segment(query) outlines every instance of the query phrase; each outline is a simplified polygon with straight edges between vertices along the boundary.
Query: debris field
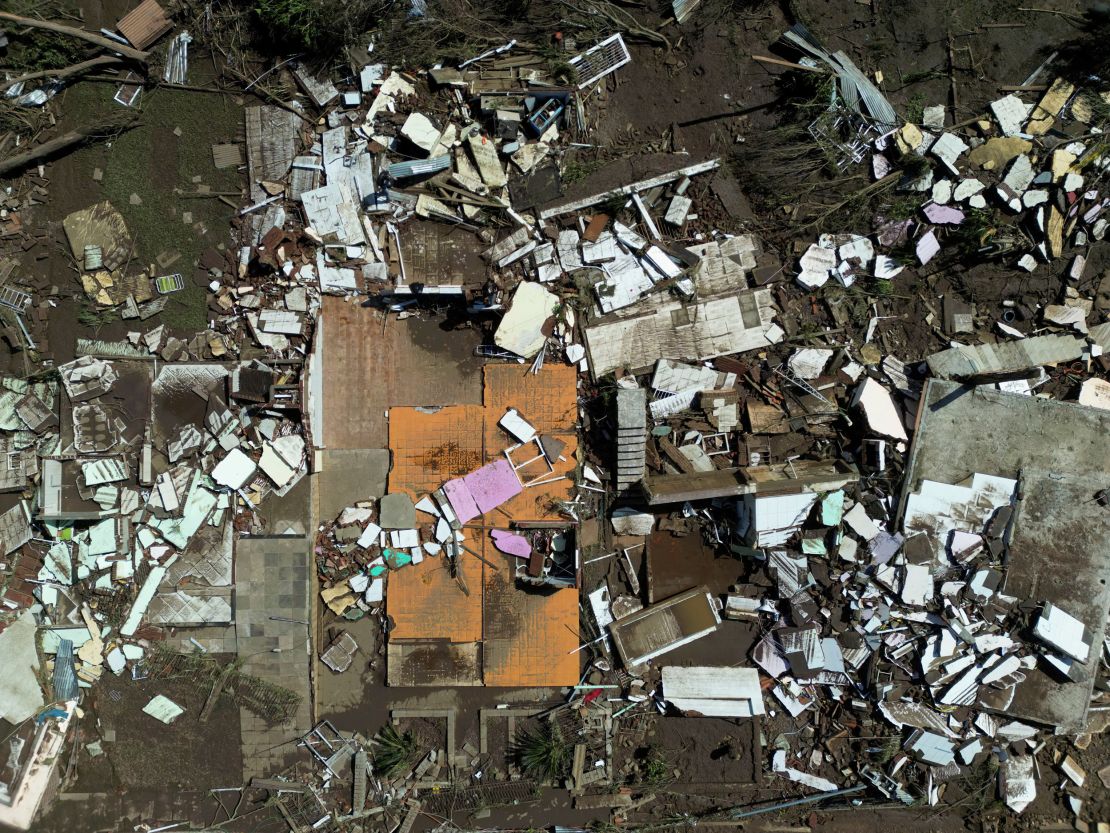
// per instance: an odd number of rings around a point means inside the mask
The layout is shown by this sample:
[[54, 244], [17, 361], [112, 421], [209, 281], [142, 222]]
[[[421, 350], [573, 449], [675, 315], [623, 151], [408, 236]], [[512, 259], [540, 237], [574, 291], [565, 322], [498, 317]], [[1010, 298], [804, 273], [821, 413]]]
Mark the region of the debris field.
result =
[[[28, 3], [0, 20], [0, 446], [0, 730], [0, 826], [23, 830], [203, 829], [372, 831], [749, 829], [1110, 830], [1110, 351], [1110, 66], [1095, 46], [1110, 35], [1102, 8], [998, 6], [956, 32], [879, 1], [821, 14], [812, 5], [685, 0], [659, 6], [581, 0], [464, 11], [449, 0], [387, 0], [309, 11], [285, 0], [233, 5]], [[985, 59], [981, 39], [1004, 41]]]

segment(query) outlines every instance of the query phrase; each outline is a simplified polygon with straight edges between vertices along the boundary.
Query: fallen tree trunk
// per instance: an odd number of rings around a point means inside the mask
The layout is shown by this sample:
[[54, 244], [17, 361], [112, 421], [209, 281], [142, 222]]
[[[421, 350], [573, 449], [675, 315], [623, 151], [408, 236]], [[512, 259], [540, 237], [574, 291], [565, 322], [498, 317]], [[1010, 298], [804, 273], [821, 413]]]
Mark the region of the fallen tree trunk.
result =
[[8, 81], [0, 82], [0, 91], [5, 90], [19, 83], [44, 78], [61, 79], [78, 75], [98, 67], [122, 63], [122, 59], [115, 56], [99, 56], [83, 62], [55, 70], [45, 70], [28, 73]]
[[63, 24], [26, 17], [7, 12], [0, 12], [0, 20], [6, 20], [24, 26], [46, 30], [84, 40], [88, 42], [124, 56], [132, 60], [145, 64], [149, 56], [148, 52], [141, 51], [97, 34], [81, 29]]
[[37, 145], [24, 153], [19, 155], [0, 160], [0, 176], [4, 176], [21, 170], [84, 141], [100, 133], [112, 130], [121, 131], [129, 129], [136, 121], [121, 123], [108, 123], [72, 131]]

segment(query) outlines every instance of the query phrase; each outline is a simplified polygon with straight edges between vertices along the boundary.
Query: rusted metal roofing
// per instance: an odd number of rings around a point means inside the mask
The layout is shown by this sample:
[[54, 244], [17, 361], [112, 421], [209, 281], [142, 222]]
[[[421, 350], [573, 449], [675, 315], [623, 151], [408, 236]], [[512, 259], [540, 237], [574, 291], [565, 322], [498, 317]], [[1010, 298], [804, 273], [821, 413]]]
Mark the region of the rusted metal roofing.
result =
[[139, 5], [118, 22], [117, 29], [136, 49], [145, 49], [155, 42], [172, 28], [172, 23], [167, 16], [165, 11], [156, 0], [144, 0]]

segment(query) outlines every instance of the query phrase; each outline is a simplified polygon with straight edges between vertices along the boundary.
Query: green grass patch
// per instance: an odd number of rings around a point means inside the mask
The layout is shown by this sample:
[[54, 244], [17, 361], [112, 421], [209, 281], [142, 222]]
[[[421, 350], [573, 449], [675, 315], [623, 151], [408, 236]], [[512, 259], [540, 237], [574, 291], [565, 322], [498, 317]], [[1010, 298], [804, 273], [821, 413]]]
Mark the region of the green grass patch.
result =
[[605, 164], [599, 159], [580, 159], [570, 158], [565, 161], [561, 175], [561, 180], [565, 186], [582, 180], [599, 170]]
[[[8, 32], [10, 43], [3, 61], [5, 68], [26, 72], [62, 68], [78, 62], [89, 52], [89, 45], [64, 34], [27, 27], [9, 27]], [[51, 0], [6, 0], [0, 3], [0, 9], [17, 15], [39, 17], [46, 20], [74, 13], [78, 4], [65, 0], [56, 3]]]
[[[216, 170], [212, 162], [210, 145], [235, 139], [242, 121], [242, 109], [229, 96], [163, 89], [143, 92], [139, 126], [121, 134], [105, 144], [88, 149], [93, 165], [102, 169], [101, 198], [109, 200], [124, 216], [135, 244], [132, 269], [152, 267], [155, 274], [179, 271], [186, 279], [186, 288], [172, 295], [161, 319], [177, 331], [194, 332], [207, 327], [206, 291], [192, 282], [194, 267], [202, 251], [224, 241], [233, 210], [215, 197], [188, 197], [204, 184], [213, 192], [239, 191], [242, 177], [235, 169]], [[80, 84], [69, 90], [65, 102], [69, 117], [79, 121], [96, 119], [96, 114], [121, 107], [111, 101], [116, 87], [106, 84]], [[156, 258], [165, 253], [181, 256], [166, 268], [158, 267]], [[140, 201], [132, 205], [132, 194]]]

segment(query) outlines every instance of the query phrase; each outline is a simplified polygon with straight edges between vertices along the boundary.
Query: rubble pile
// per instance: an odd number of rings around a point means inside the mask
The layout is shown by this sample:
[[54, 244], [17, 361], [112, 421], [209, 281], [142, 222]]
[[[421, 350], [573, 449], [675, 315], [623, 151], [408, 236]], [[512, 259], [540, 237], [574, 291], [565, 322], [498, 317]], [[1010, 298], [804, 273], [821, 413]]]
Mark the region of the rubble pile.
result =
[[[978, 120], [958, 133], [944, 131], [945, 108], [929, 107], [922, 126], [909, 123], [872, 141], [871, 170], [876, 181], [896, 179], [895, 191], [924, 195], [919, 217], [888, 220], [874, 231], [875, 240], [859, 235], [826, 235], [802, 257], [798, 282], [808, 289], [823, 285], [831, 277], [850, 287], [860, 274], [891, 280], [902, 270], [889, 255], [877, 255], [873, 242], [888, 252], [902, 253], [909, 247], [922, 267], [940, 253], [947, 238], [981, 256], [1018, 255], [1014, 264], [1028, 271], [1074, 250], [1068, 276], [1072, 281], [1082, 278], [1087, 245], [1104, 237], [1108, 222], [1100, 217], [1106, 204], [1097, 187], [1107, 163], [1096, 144], [1068, 138], [1068, 134], [1087, 135], [1091, 113], [1087, 94], [1058, 78], [1038, 105], [1026, 105], [1014, 93], [990, 104], [992, 117]], [[1060, 127], [1049, 133], [1058, 118]]]
[[[803, 524], [800, 553], [771, 549], [766, 568], [773, 581], [777, 599], [758, 599], [758, 610], [776, 620], [755, 647], [751, 659], [777, 682], [770, 693], [793, 718], [836, 702], [859, 721], [880, 715], [906, 736], [883, 773], [889, 795], [923, 796], [935, 804], [944, 782], [963, 777], [992, 753], [1008, 772], [1016, 759], [1040, 742], [1036, 726], [1003, 717], [1028, 669], [1045, 662], [1067, 673], [1075, 660], [1085, 661], [1092, 646], [1083, 641], [1081, 623], [1049, 603], [1040, 608], [1004, 593], [1007, 530], [1016, 481], [977, 475], [969, 488], [925, 481], [907, 505], [904, 527], [908, 536], [888, 533], [856, 502], [845, 514], [842, 490], [821, 497], [814, 524]], [[788, 753], [814, 775], [828, 763], [837, 771], [849, 763], [820, 742], [808, 748], [789, 745]], [[943, 525], [935, 534], [948, 544], [931, 551], [928, 536], [913, 531], [939, 519]], [[1007, 803], [1019, 813], [1032, 799], [1027, 789]], [[815, 563], [807, 555], [824, 550], [836, 555]], [[864, 765], [857, 774], [879, 783], [872, 769]], [[943, 516], [934, 508], [938, 503], [946, 507]], [[998, 751], [1013, 742], [1009, 755]]]
[[[758, 624], [760, 633], [747, 659], [764, 674], [764, 686], [754, 685], [726, 715], [768, 714], [769, 769], [811, 789], [830, 792], [864, 782], [891, 800], [938, 804], [947, 786], [999, 771], [1006, 806], [1019, 813], [1037, 798], [1032, 759], [1061, 731], [1079, 732], [1081, 749], [1090, 743], [1086, 709], [1059, 725], [1019, 701], [1045, 699], [1036, 672], [1094, 694], [1076, 695], [1079, 702], [1102, 703], [1107, 680], [1104, 638], [1062, 606], [1006, 592], [1023, 581], [1007, 574], [1015, 562], [1010, 543], [1023, 522], [1019, 479], [976, 473], [961, 483], [908, 480], [902, 506], [884, 485], [892, 471], [902, 472], [915, 426], [902, 407], [922, 408], [922, 378], [891, 357], [865, 368], [840, 351], [807, 348], [794, 351], [779, 368], [725, 357], [702, 366], [660, 359], [651, 375], [619, 377], [614, 430], [619, 444], [612, 458], [593, 454], [591, 464], [612, 467], [640, 487], [626, 489], [625, 502], [647, 501], [650, 511], [618, 508], [611, 513], [613, 533], [625, 541], [661, 535], [696, 536], [741, 558], [746, 578], [713, 602], [720, 618]], [[714, 631], [682, 632], [657, 643], [648, 654], [628, 655], [619, 630], [661, 605], [645, 608], [627, 546], [612, 554], [616, 567], [590, 598], [598, 633], [609, 637], [639, 689], [620, 682], [627, 698], [642, 703], [648, 690], [661, 710], [667, 703], [691, 714], [714, 714], [684, 695], [668, 697], [666, 660], [651, 659]], [[1075, 795], [1085, 776], [1074, 759], [1057, 750], [1054, 758], [1070, 781], [1064, 795]], [[831, 456], [828, 437], [846, 437], [838, 422], [852, 412], [854, 444]], [[868, 756], [853, 736], [888, 737], [896, 746], [873, 744]], [[980, 388], [1016, 390], [1005, 382]], [[595, 668], [609, 668], [607, 650]]]
[[[751, 224], [719, 223], [713, 186], [726, 161], [679, 152], [604, 159], [589, 140], [620, 70], [634, 60], [620, 32], [582, 46], [560, 34], [549, 51], [511, 42], [454, 65], [409, 71], [360, 54], [347, 78], [328, 78], [293, 60], [275, 66], [301, 94], [244, 109], [244, 143], [212, 146], [215, 167], [245, 167], [247, 182], [227, 243], [207, 248], [189, 276], [171, 255], [138, 265], [126, 220], [108, 200], [68, 214], [62, 225], [88, 316], [127, 321], [116, 340], [79, 338], [75, 358], [26, 378], [0, 377], [0, 490], [12, 498], [0, 521], [4, 573], [0, 641], [27, 672], [0, 717], [63, 741], [81, 691], [110, 676], [145, 679], [153, 664], [214, 674], [208, 710], [228, 678], [198, 641], [188, 655], [175, 628], [238, 623], [233, 596], [251, 587], [234, 558], [243, 542], [304, 535], [312, 550], [303, 620], [285, 616], [300, 586], [243, 608], [242, 640], [259, 639], [257, 655], [306, 654], [349, 683], [386, 655], [385, 686], [507, 689], [517, 693], [478, 709], [478, 743], [455, 744], [455, 715], [395, 709], [379, 734], [341, 732], [325, 719], [296, 741], [310, 763], [254, 780], [294, 829], [358, 822], [408, 833], [418, 818], [529, 800], [545, 782], [566, 786], [577, 809], [611, 811], [614, 823], [661, 812], [696, 779], [660, 754], [664, 725], [690, 724], [691, 749], [729, 720], [711, 761], [755, 787], [768, 772], [779, 807], [856, 795], [907, 805], [958, 804], [973, 786], [1020, 814], [1051, 792], [1080, 831], [1097, 825], [1083, 756], [1110, 714], [1105, 436], [1110, 422], [1110, 277], [1088, 298], [1085, 265], [1110, 224], [1100, 117], [1109, 100], [1056, 78], [1032, 101], [1007, 94], [982, 118], [946, 126], [945, 107], [926, 107], [920, 124], [905, 123], [861, 68], [796, 25], [783, 38], [802, 57], [785, 65], [832, 76], [832, 104], [807, 130], [840, 171], [861, 166], [909, 208], [873, 226], [794, 240], [787, 256]], [[367, 327], [443, 310], [482, 332], [482, 401], [387, 404], [384, 447], [335, 450], [382, 453], [389, 487], [288, 522], [278, 528], [264, 510], [323, 469], [325, 305], [364, 309]], [[886, 295], [956, 256], [993, 259], [1024, 272], [1063, 266], [1057, 304], [1012, 303], [983, 333], [983, 317], [952, 294], [925, 322], [947, 347], [889, 346], [881, 322], [905, 315]], [[0, 256], [4, 338], [46, 357], [45, 317], [62, 295]], [[0, 210], [2, 249], [34, 245], [20, 218], [46, 186], [40, 170]], [[204, 288], [208, 325], [188, 335], [161, 317], [177, 296]], [[156, 2], [144, 0], [149, 28], [126, 36], [150, 45], [173, 27]], [[293, 721], [303, 698], [261, 679], [257, 689]], [[188, 33], [170, 44], [166, 83], [186, 81]], [[413, 740], [403, 722], [443, 717], [443, 738]], [[142, 711], [169, 726], [185, 711], [160, 694]], [[487, 721], [504, 718], [505, 749], [491, 751]], [[303, 626], [308, 637], [272, 636], [269, 621]], [[351, 633], [360, 620], [381, 644], [372, 652]], [[521, 704], [540, 688], [555, 702]], [[36, 675], [52, 679], [52, 707]], [[674, 4], [680, 22], [698, 4]], [[717, 799], [703, 818], [722, 821]]]
[[[502, 449], [503, 457], [461, 477], [446, 481], [441, 488], [414, 501], [406, 492], [391, 493], [344, 509], [332, 524], [326, 524], [316, 538], [316, 563], [322, 582], [321, 598], [334, 614], [355, 620], [369, 612], [378, 614], [386, 593], [389, 572], [420, 563], [426, 558], [443, 557], [452, 576], [465, 589], [458, 561], [468, 555], [483, 561], [467, 534], [475, 534], [466, 525], [522, 493], [524, 489], [556, 483], [566, 478], [555, 470], [555, 465], [568, 462], [562, 453], [564, 445], [557, 437], [540, 434], [516, 409], [509, 409], [498, 423], [519, 442]], [[575, 558], [564, 530], [544, 529], [492, 529], [487, 536], [496, 550], [518, 558], [514, 577], [525, 584], [576, 587]]]
[[[77, 679], [83, 684], [94, 683], [106, 669], [118, 675], [143, 657], [148, 640], [160, 638], [157, 625], [231, 619], [230, 597], [222, 595], [194, 595], [189, 588], [164, 589], [161, 584], [177, 583], [202, 561], [210, 561], [211, 573], [196, 573], [216, 582], [220, 575], [230, 584], [231, 528], [246, 534], [258, 528], [249, 511], [270, 494], [285, 495], [307, 472], [305, 446], [298, 423], [281, 410], [253, 406], [259, 392], [267, 403], [274, 372], [262, 366], [228, 369], [211, 365], [168, 365], [155, 375], [147, 362], [113, 362], [88, 356], [59, 368], [61, 384], [42, 383], [15, 401], [13, 410], [25, 423], [10, 435], [38, 453], [22, 472], [24, 489], [37, 495], [33, 510], [26, 500], [7, 514], [15, 534], [5, 538], [9, 553], [23, 546], [23, 557], [41, 561], [34, 594], [52, 638], [43, 650], [53, 655], [64, 638], [78, 650]], [[196, 397], [203, 421], [181, 423], [169, 436], [157, 437], [120, 402], [145, 384], [158, 401], [180, 394]], [[67, 395], [62, 426], [54, 415], [61, 386]], [[32, 534], [32, 518], [42, 531]]]
[[[865, 110], [834, 103], [829, 112], [858, 129], [846, 140], [844, 131], [825, 133], [810, 125], [810, 132], [829, 153], [849, 163], [866, 163], [877, 186], [890, 186], [907, 200], [922, 199], [910, 216], [876, 216], [874, 229], [821, 235], [798, 258], [796, 282], [811, 291], [834, 279], [847, 289], [860, 280], [891, 282], [908, 268], [922, 269], [943, 253], [962, 258], [999, 260], [1028, 272], [1066, 258], [1066, 282], [1056, 303], [1037, 310], [1015, 305], [994, 325], [1006, 338], [1023, 338], [1037, 325], [1086, 333], [1093, 300], [1081, 297], [1074, 287], [1084, 276], [1090, 246], [1104, 238], [1107, 231], [1105, 177], [1108, 161], [1103, 155], [1098, 117], [1106, 96], [1056, 78], [1036, 102], [1027, 102], [1014, 93], [990, 103], [988, 115], [945, 128], [946, 107], [925, 107], [921, 123], [887, 124], [880, 134], [864, 120]], [[944, 330], [950, 335], [976, 333], [973, 317], [967, 316]], [[840, 83], [850, 77], [840, 68]]]

